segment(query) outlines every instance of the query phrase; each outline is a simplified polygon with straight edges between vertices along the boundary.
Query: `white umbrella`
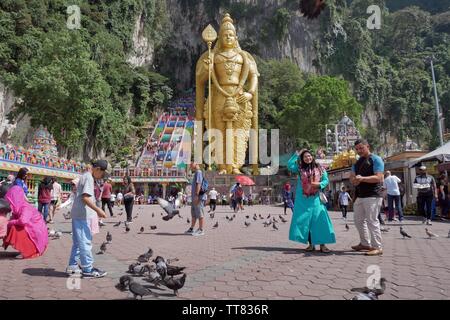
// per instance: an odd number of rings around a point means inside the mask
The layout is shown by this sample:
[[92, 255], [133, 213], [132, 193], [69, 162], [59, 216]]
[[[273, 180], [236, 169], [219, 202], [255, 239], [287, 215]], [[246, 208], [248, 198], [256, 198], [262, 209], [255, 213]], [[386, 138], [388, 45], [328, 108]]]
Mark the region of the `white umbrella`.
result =
[[430, 161], [437, 160], [441, 162], [449, 162], [450, 160], [450, 142], [447, 143], [441, 147], [423, 156], [410, 162], [409, 165], [410, 168], [413, 167], [419, 163], [426, 161]]

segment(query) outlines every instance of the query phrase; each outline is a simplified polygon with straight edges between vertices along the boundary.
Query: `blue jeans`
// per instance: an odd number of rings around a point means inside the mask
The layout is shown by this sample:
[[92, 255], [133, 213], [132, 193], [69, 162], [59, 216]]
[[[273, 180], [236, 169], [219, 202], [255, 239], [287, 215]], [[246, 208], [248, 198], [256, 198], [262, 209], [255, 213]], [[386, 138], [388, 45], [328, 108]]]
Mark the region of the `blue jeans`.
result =
[[90, 228], [87, 220], [77, 219], [72, 219], [72, 237], [73, 243], [70, 257], [69, 262], [69, 266], [77, 266], [79, 261], [83, 272], [90, 272], [94, 261], [92, 253], [92, 237]]
[[49, 209], [49, 203], [43, 203], [39, 202], [38, 205], [38, 211], [42, 213], [40, 214], [43, 214], [44, 221], [48, 221], [47, 220]]
[[400, 199], [400, 195], [389, 195], [388, 193], [388, 204], [389, 220], [393, 220], [394, 216], [394, 201], [395, 203], [395, 208], [398, 212], [399, 220], [402, 221], [403, 219], [403, 215], [401, 203]]

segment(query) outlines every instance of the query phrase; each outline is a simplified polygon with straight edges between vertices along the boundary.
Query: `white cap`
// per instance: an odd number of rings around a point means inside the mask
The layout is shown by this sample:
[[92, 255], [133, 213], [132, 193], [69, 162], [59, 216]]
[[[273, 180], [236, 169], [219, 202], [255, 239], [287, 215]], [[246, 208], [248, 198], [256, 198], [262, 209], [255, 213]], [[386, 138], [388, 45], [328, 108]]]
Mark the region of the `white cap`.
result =
[[428, 168], [424, 165], [422, 165], [422, 167], [421, 165], [419, 169], [421, 170], [425, 170]]

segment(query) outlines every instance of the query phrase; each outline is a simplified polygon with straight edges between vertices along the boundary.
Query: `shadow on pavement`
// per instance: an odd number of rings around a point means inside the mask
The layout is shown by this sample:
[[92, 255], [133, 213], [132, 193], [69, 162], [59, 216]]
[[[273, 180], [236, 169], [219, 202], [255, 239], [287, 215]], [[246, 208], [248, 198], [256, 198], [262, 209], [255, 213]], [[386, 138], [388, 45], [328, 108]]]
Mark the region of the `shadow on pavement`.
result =
[[17, 256], [21, 253], [17, 252], [0, 252], [0, 260], [5, 259], [5, 260], [10, 259], [16, 259], [16, 255]]
[[59, 271], [54, 270], [56, 269], [46, 268], [27, 268], [22, 271], [22, 273], [32, 276], [54, 277], [59, 278], [66, 278], [68, 277], [67, 273]]
[[262, 251], [283, 251], [284, 254], [305, 254], [303, 255], [307, 257], [310, 256], [315, 256], [319, 255], [323, 256], [332, 255], [359, 255], [363, 254], [361, 252], [357, 252], [350, 250], [336, 250], [336, 251], [331, 249], [331, 253], [323, 253], [319, 251], [321, 250], [317, 250], [313, 252], [308, 252], [304, 249], [300, 248], [292, 248], [272, 247], [236, 247], [231, 249], [238, 249]]

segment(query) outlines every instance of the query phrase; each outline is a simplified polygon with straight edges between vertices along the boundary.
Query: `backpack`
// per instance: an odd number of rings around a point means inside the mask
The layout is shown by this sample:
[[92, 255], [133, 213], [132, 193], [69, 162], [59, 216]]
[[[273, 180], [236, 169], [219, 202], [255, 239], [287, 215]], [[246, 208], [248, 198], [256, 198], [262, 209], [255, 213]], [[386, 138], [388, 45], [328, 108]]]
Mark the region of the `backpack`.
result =
[[207, 179], [203, 177], [203, 178], [200, 191], [199, 194], [199, 195], [203, 195], [203, 194], [207, 193], [209, 186]]
[[238, 198], [242, 198], [244, 193], [243, 189], [242, 187], [238, 187], [236, 190], [236, 197]]

